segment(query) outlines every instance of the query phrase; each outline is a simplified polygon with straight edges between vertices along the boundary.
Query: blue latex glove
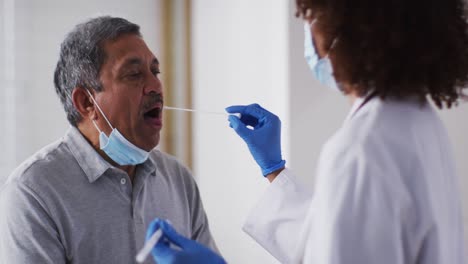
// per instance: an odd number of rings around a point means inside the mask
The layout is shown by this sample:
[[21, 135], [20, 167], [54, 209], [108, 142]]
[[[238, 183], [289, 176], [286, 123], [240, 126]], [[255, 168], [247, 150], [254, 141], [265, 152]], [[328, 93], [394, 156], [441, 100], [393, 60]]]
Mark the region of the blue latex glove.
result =
[[[159, 241], [152, 250], [152, 254], [155, 261], [159, 264], [183, 264], [187, 263], [200, 264], [204, 263], [221, 264], [226, 264], [223, 258], [219, 256], [210, 249], [193, 240], [188, 239], [177, 233], [171, 225], [165, 221], [160, 219], [156, 219], [152, 221], [147, 230], [146, 239], [147, 241], [159, 228], [163, 233]], [[171, 243], [179, 247], [179, 249], [175, 249], [170, 246]]]
[[[227, 112], [232, 114], [237, 113], [241, 114], [240, 118], [233, 115], [229, 115], [229, 119], [230, 125], [246, 143], [252, 155], [257, 163], [260, 167], [264, 176], [285, 167], [285, 160], [282, 159], [281, 150], [281, 121], [277, 116], [261, 107], [259, 104], [253, 104], [245, 106], [231, 106], [226, 108]], [[246, 127], [249, 126], [254, 129]]]

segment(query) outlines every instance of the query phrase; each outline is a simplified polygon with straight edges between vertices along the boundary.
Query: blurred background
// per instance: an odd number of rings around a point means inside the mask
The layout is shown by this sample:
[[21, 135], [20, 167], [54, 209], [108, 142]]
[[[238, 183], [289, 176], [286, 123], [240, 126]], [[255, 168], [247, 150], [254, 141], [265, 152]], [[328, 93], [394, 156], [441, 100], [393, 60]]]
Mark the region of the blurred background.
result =
[[[341, 124], [350, 108], [348, 101], [341, 95], [320, 85], [314, 80], [303, 58], [303, 23], [294, 17], [295, 9], [294, 0], [143, 0], [135, 1], [113, 0], [83, 0], [79, 1], [59, 0], [0, 0], [0, 186], [4, 182], [13, 169], [40, 148], [60, 138], [69, 126], [53, 86], [53, 74], [61, 42], [74, 25], [99, 15], [120, 16], [140, 25], [144, 38], [161, 63], [161, 75], [165, 88], [165, 105], [220, 112], [228, 105], [259, 103], [280, 116], [283, 126], [283, 154], [289, 165], [309, 188], [313, 188], [316, 161], [322, 144]], [[228, 126], [227, 116], [165, 112], [165, 126], [159, 148], [177, 157], [191, 169], [198, 183], [214, 237], [222, 253], [229, 263], [277, 263], [271, 256], [240, 230], [243, 221], [254, 204], [268, 185], [250, 155], [246, 146]], [[452, 110], [443, 110], [440, 114], [449, 131], [457, 161], [461, 189], [464, 195], [465, 225], [468, 231], [468, 102]]]

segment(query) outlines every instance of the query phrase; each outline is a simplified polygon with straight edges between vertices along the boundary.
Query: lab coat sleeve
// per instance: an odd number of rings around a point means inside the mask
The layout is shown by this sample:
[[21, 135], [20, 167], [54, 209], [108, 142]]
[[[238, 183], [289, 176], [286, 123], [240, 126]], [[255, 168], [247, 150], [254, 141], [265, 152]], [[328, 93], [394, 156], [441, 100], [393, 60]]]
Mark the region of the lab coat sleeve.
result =
[[270, 185], [259, 201], [248, 216], [242, 229], [282, 263], [290, 263], [294, 254], [299, 235], [304, 222], [311, 199], [311, 192], [308, 192], [298, 181], [290, 170], [284, 169]]
[[60, 236], [54, 223], [47, 211], [47, 207], [33, 190], [26, 185], [20, 182], [11, 182], [1, 189], [0, 196], [0, 263], [18, 264], [29, 263], [41, 264], [56, 263], [66, 263], [65, 251], [60, 240]]

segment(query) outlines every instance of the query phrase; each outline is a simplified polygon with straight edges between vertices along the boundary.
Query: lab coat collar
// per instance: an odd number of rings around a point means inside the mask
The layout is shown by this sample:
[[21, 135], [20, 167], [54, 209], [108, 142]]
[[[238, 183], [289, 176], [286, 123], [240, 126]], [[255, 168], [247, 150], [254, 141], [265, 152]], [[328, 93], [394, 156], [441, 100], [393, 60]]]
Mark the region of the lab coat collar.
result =
[[345, 123], [352, 119], [357, 113], [360, 110], [366, 106], [376, 97], [377, 97], [377, 93], [375, 91], [371, 91], [366, 94], [366, 95], [362, 97], [358, 97], [353, 104], [352, 107], [345, 120]]
[[360, 97], [356, 98], [345, 120], [345, 123], [352, 119], [352, 118], [356, 113], [363, 103], [365, 99], [365, 97]]

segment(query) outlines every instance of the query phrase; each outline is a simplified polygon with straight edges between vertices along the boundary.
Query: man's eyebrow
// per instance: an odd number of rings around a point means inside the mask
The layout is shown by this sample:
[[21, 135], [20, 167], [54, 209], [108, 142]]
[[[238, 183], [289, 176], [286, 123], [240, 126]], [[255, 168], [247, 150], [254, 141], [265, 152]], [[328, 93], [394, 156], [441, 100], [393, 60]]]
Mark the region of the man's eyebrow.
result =
[[140, 65], [142, 64], [142, 60], [136, 57], [132, 58], [130, 58], [126, 60], [123, 64], [121, 68], [123, 68], [134, 65]]
[[[122, 68], [123, 68], [134, 65], [142, 65], [143, 63], [143, 62], [140, 58], [134, 57], [135, 58], [130, 58], [126, 60], [122, 66]], [[154, 57], [151, 63], [152, 67], [154, 65], [159, 65], [159, 61], [155, 58]]]

